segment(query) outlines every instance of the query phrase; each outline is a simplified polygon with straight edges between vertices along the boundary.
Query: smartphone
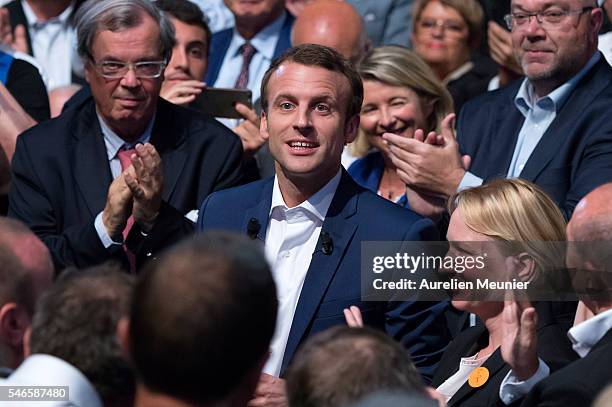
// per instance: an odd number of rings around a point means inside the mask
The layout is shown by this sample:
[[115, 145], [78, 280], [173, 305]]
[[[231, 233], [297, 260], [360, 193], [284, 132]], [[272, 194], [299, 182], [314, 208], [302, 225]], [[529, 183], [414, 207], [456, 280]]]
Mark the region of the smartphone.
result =
[[195, 108], [212, 117], [229, 118], [233, 118], [238, 119], [243, 117], [235, 110], [236, 103], [239, 102], [251, 108], [252, 108], [252, 92], [247, 89], [205, 88], [199, 96], [195, 100], [193, 104]]

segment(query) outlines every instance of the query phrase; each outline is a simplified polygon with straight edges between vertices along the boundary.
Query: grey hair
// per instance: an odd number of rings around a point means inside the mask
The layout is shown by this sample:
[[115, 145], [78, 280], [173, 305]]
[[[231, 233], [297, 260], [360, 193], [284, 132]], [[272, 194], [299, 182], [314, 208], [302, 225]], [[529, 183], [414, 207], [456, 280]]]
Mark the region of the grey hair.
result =
[[116, 32], [135, 27], [141, 23], [144, 13], [154, 19], [160, 29], [160, 53], [166, 62], [170, 59], [175, 42], [175, 30], [167, 16], [162, 12], [150, 0], [87, 0], [78, 10], [76, 15], [77, 49], [78, 53], [83, 60], [92, 59], [91, 49], [95, 36], [99, 31], [108, 30], [112, 32]]

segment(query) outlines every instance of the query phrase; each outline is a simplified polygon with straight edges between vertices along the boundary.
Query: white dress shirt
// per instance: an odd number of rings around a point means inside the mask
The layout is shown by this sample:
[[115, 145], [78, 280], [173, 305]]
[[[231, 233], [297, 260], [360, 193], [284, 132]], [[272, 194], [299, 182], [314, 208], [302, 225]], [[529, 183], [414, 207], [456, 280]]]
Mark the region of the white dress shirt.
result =
[[3, 401], [1, 406], [31, 406], [36, 405], [54, 407], [103, 407], [102, 402], [95, 389], [83, 373], [67, 362], [54, 356], [43, 354], [34, 354], [25, 359], [21, 365], [6, 379], [0, 379], [0, 386], [68, 386], [68, 401], [58, 401], [34, 402], [30, 401], [18, 402]]
[[[612, 309], [609, 309], [583, 322], [576, 325], [569, 330], [567, 335], [571, 342], [574, 350], [581, 358], [585, 357], [591, 350], [607, 333], [612, 327]], [[500, 385], [500, 390], [499, 395], [502, 401], [507, 405], [524, 396], [540, 381], [547, 377], [550, 371], [545, 362], [539, 359], [539, 366], [537, 371], [532, 377], [525, 381], [519, 381], [512, 370], [510, 370]]]
[[37, 61], [44, 67], [49, 79], [48, 90], [51, 90], [57, 87], [69, 85], [72, 81], [72, 66], [76, 56], [76, 33], [70, 21], [70, 17], [73, 11], [74, 6], [74, 2], [57, 17], [44, 21], [39, 21], [26, 0], [21, 0], [21, 2], [28, 25], [27, 29], [30, 35], [32, 46], [32, 53]]
[[271, 345], [271, 354], [263, 370], [267, 374], [279, 376], [287, 342], [301, 291], [321, 230], [326, 215], [341, 178], [341, 170], [322, 188], [308, 199], [297, 206], [292, 208], [288, 208], [282, 196], [276, 176], [274, 182], [270, 213], [265, 242], [265, 255], [272, 268], [272, 272], [276, 285], [278, 301], [278, 313], [275, 332]]

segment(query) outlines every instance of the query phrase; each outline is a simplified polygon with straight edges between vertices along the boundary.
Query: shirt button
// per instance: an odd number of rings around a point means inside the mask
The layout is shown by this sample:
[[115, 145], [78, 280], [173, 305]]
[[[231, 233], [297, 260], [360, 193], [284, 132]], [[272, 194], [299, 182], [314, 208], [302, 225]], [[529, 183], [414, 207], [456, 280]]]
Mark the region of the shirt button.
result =
[[373, 13], [367, 13], [366, 15], [365, 13], [364, 19], [366, 22], [370, 22], [375, 20], [376, 19], [376, 15]]

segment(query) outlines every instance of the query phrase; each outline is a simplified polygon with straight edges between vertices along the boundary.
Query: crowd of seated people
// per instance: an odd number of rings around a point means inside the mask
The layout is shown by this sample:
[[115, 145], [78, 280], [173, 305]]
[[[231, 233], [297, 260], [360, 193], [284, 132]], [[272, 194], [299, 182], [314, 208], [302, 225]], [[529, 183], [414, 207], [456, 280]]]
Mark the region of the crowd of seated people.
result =
[[[593, 249], [608, 241], [612, 209], [612, 68], [606, 60], [605, 31], [612, 0], [512, 0], [495, 3], [484, 0], [222, 0], [0, 0], [0, 131], [0, 386], [68, 386], [65, 400], [46, 401], [47, 405], [184, 407], [189, 406], [521, 406], [606, 405], [612, 383], [610, 263], [604, 251]], [[391, 286], [374, 296], [364, 284], [375, 271], [367, 260], [371, 242], [402, 242], [402, 247], [448, 248], [445, 259], [475, 254], [474, 247], [487, 248], [486, 268], [477, 272], [454, 265], [416, 266], [412, 274], [431, 283], [509, 281], [532, 289], [473, 292], [455, 288], [427, 297], [428, 290]], [[212, 116], [201, 102], [212, 87], [251, 92], [252, 102], [229, 101], [237, 119]], [[385, 269], [381, 279], [398, 277]]]

